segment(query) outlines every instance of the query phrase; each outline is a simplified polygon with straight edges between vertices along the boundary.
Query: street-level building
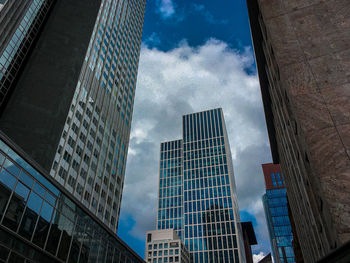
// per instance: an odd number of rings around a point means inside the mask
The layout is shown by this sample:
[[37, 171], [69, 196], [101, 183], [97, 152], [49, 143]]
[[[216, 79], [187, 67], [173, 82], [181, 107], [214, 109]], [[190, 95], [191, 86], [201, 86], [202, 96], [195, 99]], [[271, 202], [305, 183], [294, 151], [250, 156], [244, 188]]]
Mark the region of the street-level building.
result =
[[40, 263], [46, 263], [50, 262], [57, 263], [67, 262], [82, 263], [90, 262], [121, 263], [129, 262], [134, 263], [145, 263], [142, 259], [110, 230], [105, 224], [92, 213], [17, 146], [12, 142], [0, 131], [0, 262], [9, 263], [15, 262]]

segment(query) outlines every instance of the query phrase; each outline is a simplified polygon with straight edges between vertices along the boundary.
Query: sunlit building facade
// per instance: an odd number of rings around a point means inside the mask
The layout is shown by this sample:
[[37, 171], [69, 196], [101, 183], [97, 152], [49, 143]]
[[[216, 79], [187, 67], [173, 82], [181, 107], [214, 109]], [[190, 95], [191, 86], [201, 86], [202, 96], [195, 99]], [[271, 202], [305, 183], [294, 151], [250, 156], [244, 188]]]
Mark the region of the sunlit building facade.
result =
[[183, 139], [162, 143], [160, 148], [160, 180], [157, 227], [159, 229], [175, 229], [184, 242], [190, 252], [192, 262], [198, 263], [203, 262], [224, 262], [231, 263], [245, 262], [244, 248], [233, 171], [232, 159], [222, 109], [215, 109], [183, 116]]
[[273, 256], [276, 263], [291, 263], [296, 262], [293, 249], [293, 236], [291, 224], [288, 211], [287, 200], [287, 195], [284, 181], [280, 166], [277, 164], [264, 164], [262, 165], [264, 173], [266, 188], [266, 194], [263, 195], [263, 203], [269, 232], [272, 251]]

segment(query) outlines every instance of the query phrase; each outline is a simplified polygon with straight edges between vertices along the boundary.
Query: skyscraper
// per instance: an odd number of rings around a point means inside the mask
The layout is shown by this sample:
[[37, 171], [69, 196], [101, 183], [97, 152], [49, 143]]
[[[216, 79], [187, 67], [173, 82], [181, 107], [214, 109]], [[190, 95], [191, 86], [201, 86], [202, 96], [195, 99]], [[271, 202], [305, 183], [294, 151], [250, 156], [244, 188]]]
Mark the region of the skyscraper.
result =
[[[145, 0], [107, 0], [97, 1], [75, 0], [64, 0], [47, 7], [43, 7], [51, 1], [33, 0], [31, 4], [40, 11], [24, 11], [21, 19], [28, 24], [42, 18], [41, 27], [31, 35], [27, 32], [22, 33], [22, 39], [32, 39], [32, 43], [27, 54], [22, 54], [21, 48], [13, 49], [12, 53], [24, 55], [18, 63], [19, 69], [9, 85], [10, 96], [6, 97], [0, 118], [0, 129], [33, 158], [53, 177], [88, 208], [95, 215], [115, 232], [117, 227], [131, 124], [145, 5]], [[21, 23], [14, 25], [16, 34], [23, 27]], [[20, 48], [25, 44], [16, 38]], [[27, 18], [29, 12], [33, 15]]]
[[190, 252], [193, 262], [197, 263], [204, 262], [223, 262], [232, 263], [245, 262], [244, 246], [234, 179], [231, 153], [223, 115], [222, 109], [214, 109], [207, 111], [185, 115], [182, 120], [183, 130], [183, 139], [161, 143], [160, 151], [160, 169], [157, 229], [174, 229], [185, 243]]
[[282, 173], [279, 164], [262, 164], [266, 188], [266, 194], [263, 195], [263, 203], [269, 232], [272, 251], [273, 256], [276, 263], [286, 263], [295, 262], [295, 258], [292, 244], [293, 238], [291, 223], [289, 218], [287, 202], [287, 197], [285, 185]]
[[274, 164], [280, 163], [284, 176], [289, 202], [302, 252], [305, 262], [315, 262], [337, 248], [350, 241], [350, 212], [349, 185], [350, 163], [349, 151], [350, 147], [349, 111], [350, 105], [349, 94], [350, 58], [349, 54], [350, 48], [349, 41], [350, 23], [348, 17], [350, 2], [346, 0], [314, 1], [278, 0], [274, 1], [254, 0], [247, 0], [251, 30], [265, 113]]

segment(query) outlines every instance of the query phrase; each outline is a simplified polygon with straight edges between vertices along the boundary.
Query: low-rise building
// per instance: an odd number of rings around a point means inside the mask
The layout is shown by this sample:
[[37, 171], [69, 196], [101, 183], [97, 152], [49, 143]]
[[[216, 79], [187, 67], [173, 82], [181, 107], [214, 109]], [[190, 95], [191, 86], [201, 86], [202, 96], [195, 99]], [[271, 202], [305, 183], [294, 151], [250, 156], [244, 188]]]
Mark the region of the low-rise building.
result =
[[176, 233], [174, 229], [167, 229], [165, 230], [161, 230], [147, 231], [146, 236], [145, 261], [149, 263], [167, 263], [171, 262], [182, 263], [190, 263], [190, 254], [178, 235]]

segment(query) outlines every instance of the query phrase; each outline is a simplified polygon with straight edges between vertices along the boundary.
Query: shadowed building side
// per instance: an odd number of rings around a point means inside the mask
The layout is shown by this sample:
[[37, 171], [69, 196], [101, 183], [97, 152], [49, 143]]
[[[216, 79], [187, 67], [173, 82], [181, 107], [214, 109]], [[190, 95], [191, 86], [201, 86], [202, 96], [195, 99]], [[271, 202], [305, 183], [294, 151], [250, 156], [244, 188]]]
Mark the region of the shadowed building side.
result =
[[255, 54], [271, 147], [274, 163], [280, 163], [284, 174], [291, 209], [305, 262], [315, 262], [350, 239], [350, 217], [349, 180], [345, 179], [350, 175], [349, 141], [350, 137], [349, 99], [350, 83], [349, 53], [350, 49], [349, 41], [350, 23], [348, 17], [350, 2], [345, 0], [313, 1], [278, 0], [274, 1], [258, 0], [247, 0], [248, 9]]

